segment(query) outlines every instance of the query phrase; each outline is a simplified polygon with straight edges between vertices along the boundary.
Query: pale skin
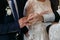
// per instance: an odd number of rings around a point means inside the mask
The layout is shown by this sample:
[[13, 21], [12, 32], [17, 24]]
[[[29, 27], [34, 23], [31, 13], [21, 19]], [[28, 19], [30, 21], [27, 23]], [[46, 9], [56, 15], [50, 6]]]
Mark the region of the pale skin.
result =
[[44, 2], [46, 0], [36, 0], [39, 1]]
[[18, 21], [20, 25], [20, 28], [22, 28], [27, 25], [26, 22], [27, 17], [24, 17], [18, 20]]

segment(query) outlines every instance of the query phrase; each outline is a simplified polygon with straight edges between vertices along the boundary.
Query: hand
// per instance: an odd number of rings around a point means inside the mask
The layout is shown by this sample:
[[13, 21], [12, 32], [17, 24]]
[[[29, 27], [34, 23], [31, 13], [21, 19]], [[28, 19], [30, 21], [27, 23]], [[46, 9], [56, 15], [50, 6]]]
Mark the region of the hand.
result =
[[32, 14], [34, 13], [30, 14], [28, 17], [28, 20], [31, 25], [36, 23], [38, 21], [42, 21], [43, 17], [42, 16], [38, 14]]
[[30, 26], [30, 23], [27, 21], [27, 17], [22, 17], [24, 18], [19, 19], [19, 21], [18, 21], [20, 25], [20, 28], [23, 28], [25, 26]]
[[27, 17], [22, 17], [24, 18], [19, 19], [19, 21], [18, 21], [20, 25], [20, 28], [23, 28], [25, 25], [26, 27]]
[[31, 23], [39, 21], [43, 21], [43, 16], [41, 15], [47, 14], [48, 11], [44, 11], [44, 12], [39, 13], [41, 14], [35, 13], [33, 13], [28, 16], [28, 21]]

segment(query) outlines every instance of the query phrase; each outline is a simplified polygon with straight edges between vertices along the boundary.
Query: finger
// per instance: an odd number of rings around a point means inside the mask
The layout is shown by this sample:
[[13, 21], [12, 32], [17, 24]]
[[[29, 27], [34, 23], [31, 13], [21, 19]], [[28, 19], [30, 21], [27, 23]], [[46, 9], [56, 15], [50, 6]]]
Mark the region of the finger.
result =
[[27, 17], [23, 17], [22, 20], [27, 20]]
[[27, 18], [25, 17], [21, 19], [22, 22], [26, 22], [27, 20]]
[[34, 15], [32, 14], [29, 15], [30, 17]]
[[34, 14], [30, 16], [29, 15], [28, 20], [31, 20], [37, 16], [37, 14]]
[[34, 17], [28, 17], [27, 21], [33, 20]]
[[27, 23], [26, 26], [31, 26], [32, 24], [31, 23]]
[[32, 14], [28, 15], [28, 17], [32, 17], [36, 15], [34, 13], [30, 13]]

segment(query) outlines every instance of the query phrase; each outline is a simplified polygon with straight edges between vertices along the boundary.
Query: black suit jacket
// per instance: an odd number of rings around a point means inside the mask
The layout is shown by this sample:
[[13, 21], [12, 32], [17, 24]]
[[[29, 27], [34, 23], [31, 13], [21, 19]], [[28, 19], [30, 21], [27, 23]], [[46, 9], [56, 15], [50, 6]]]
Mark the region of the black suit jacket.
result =
[[16, 0], [18, 7], [19, 15], [20, 17], [19, 18], [23, 17], [23, 12], [25, 4], [27, 0]]
[[[10, 16], [6, 16], [6, 10], [5, 9], [8, 5], [7, 1], [5, 0], [0, 0], [0, 14], [1, 12], [0, 17], [0, 40], [16, 40], [15, 32], [16, 33], [17, 32], [21, 32], [21, 30], [19, 27], [18, 21], [14, 21], [13, 15], [11, 14]], [[19, 17], [22, 18], [23, 16], [23, 11], [25, 3], [27, 0], [16, 0], [17, 2], [18, 9], [19, 13]], [[26, 29], [26, 27], [22, 29], [22, 30], [25, 29]], [[20, 35], [23, 37], [23, 34]], [[1, 16], [1, 14], [2, 14], [2, 15]]]
[[50, 0], [51, 4], [51, 7], [55, 15], [55, 21], [53, 22], [59, 22], [60, 17], [58, 13], [57, 13], [59, 2], [59, 0]]

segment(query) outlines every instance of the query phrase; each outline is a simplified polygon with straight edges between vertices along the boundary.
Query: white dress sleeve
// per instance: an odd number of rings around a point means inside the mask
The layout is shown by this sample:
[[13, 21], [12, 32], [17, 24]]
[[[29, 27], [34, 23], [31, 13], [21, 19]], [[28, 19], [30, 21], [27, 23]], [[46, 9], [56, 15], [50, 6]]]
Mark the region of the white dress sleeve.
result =
[[53, 22], [55, 19], [55, 17], [54, 13], [47, 13], [49, 14], [45, 14], [43, 15], [44, 21], [45, 22]]
[[26, 9], [28, 5], [28, 1], [27, 1], [24, 8], [23, 13], [24, 17], [26, 14]]
[[23, 15], [26, 16], [26, 10], [30, 4], [31, 2], [32, 4], [32, 0], [28, 0], [26, 3], [23, 11]]

